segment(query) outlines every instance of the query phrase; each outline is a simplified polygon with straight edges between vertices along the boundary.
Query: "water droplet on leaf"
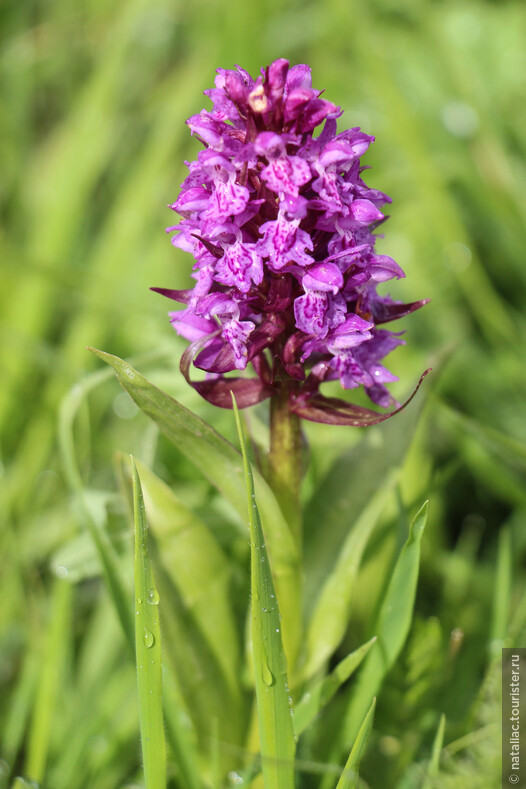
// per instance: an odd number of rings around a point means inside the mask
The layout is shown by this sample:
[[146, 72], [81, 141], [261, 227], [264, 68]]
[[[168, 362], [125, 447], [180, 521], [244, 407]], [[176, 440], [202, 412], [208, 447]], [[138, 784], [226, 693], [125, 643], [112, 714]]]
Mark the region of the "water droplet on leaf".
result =
[[159, 595], [156, 589], [155, 588], [151, 588], [148, 592], [147, 601], [149, 604], [154, 605], [158, 605], [159, 603]]
[[273, 685], [275, 680], [273, 675], [270, 669], [265, 662], [262, 668], [262, 676], [264, 684], [269, 687]]
[[144, 628], [144, 643], [146, 647], [147, 648], [151, 648], [153, 645], [155, 641], [153, 634], [146, 628]]

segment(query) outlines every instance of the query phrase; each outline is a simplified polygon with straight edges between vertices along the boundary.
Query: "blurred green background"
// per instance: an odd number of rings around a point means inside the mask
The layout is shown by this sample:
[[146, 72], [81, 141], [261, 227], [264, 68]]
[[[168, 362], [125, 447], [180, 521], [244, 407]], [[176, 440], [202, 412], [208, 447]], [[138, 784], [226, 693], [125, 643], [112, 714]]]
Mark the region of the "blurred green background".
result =
[[[522, 0], [391, 0], [306, 2], [165, 2], [158, 0], [86, 0], [82, 3], [5, 0], [0, 9], [1, 288], [0, 293], [0, 544], [2, 552], [0, 626], [0, 716], [5, 720], [0, 772], [48, 763], [46, 787], [124, 786], [138, 768], [132, 664], [105, 691], [101, 725], [72, 745], [69, 767], [61, 763], [60, 735], [76, 726], [99, 660], [99, 678], [123, 663], [122, 646], [88, 547], [72, 573], [73, 601], [52, 580], [65, 564], [64, 554], [82, 532], [62, 468], [57, 439], [59, 405], [74, 384], [101, 365], [85, 349], [89, 344], [126, 358], [159, 352], [152, 378], [231, 437], [235, 434], [230, 413], [217, 413], [183, 385], [176, 369], [182, 346], [166, 319], [167, 305], [149, 286], [186, 287], [192, 261], [171, 246], [163, 228], [174, 220], [168, 209], [198, 148], [183, 121], [209, 103], [201, 91], [212, 86], [215, 69], [240, 64], [253, 74], [278, 56], [312, 65], [314, 86], [345, 110], [339, 128], [359, 125], [377, 138], [365, 161], [372, 168], [367, 181], [392, 196], [391, 217], [377, 246], [400, 262], [408, 277], [392, 286], [391, 295], [410, 301], [430, 296], [432, 304], [402, 322], [407, 344], [388, 361], [400, 380], [392, 389], [401, 399], [428, 365], [436, 365], [419, 397], [426, 399], [425, 418], [407, 468], [407, 503], [430, 496], [432, 517], [419, 606], [423, 617], [442, 617], [444, 650], [455, 627], [473, 636], [464, 665], [473, 665], [473, 688], [465, 690], [471, 704], [486, 664], [497, 548], [501, 526], [511, 538], [514, 578], [508, 610], [519, 607], [524, 592], [526, 427], [525, 339], [526, 243], [526, 9]], [[84, 478], [93, 490], [113, 491], [112, 459], [115, 449], [153, 458], [155, 440], [144, 419], [109, 377], [79, 413], [77, 444]], [[337, 451], [361, 439], [361, 432], [308, 425], [314, 469], [308, 483], [313, 489]], [[33, 705], [40, 657], [53, 650], [52, 627], [61, 610], [71, 625], [72, 639], [47, 663], [62, 679], [47, 684], [58, 694]], [[161, 444], [156, 460], [158, 473], [179, 480], [189, 500], [200, 507], [210, 491], [177, 456]], [[418, 752], [395, 744], [400, 733], [387, 725], [382, 759]], [[110, 501], [108, 510], [116, 541], [128, 539]], [[78, 776], [78, 760], [89, 757], [91, 774]], [[50, 733], [45, 744], [30, 738], [47, 727]], [[107, 639], [103, 656], [96, 651], [99, 631]], [[404, 756], [393, 773], [393, 783], [402, 775]], [[494, 625], [493, 635], [507, 631]]]

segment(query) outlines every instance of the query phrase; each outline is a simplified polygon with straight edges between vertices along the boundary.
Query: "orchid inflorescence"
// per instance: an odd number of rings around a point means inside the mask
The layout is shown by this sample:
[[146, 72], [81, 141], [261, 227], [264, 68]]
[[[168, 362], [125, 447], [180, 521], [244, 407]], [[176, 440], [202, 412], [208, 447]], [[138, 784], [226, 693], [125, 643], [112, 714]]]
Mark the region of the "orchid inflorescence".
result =
[[[339, 379], [345, 390], [363, 386], [370, 399], [380, 407], [398, 406], [384, 384], [398, 379], [380, 363], [387, 354], [403, 342], [399, 334], [380, 327], [423, 306], [427, 299], [405, 304], [377, 294], [376, 285], [405, 275], [393, 258], [375, 252], [375, 230], [386, 218], [380, 210], [391, 198], [363, 183], [360, 159], [375, 138], [356, 128], [337, 133], [336, 122], [342, 111], [312, 88], [310, 67], [278, 59], [254, 81], [244, 69], [218, 70], [214, 88], [205, 92], [214, 105], [212, 111], [203, 110], [186, 122], [205, 147], [188, 166], [189, 172], [176, 201], [170, 207], [183, 218], [168, 231], [176, 231], [171, 243], [193, 255], [195, 288], [187, 290], [153, 289], [187, 306], [169, 315], [175, 330], [191, 342], [182, 357], [181, 368], [188, 381], [207, 401], [230, 408], [232, 392], [240, 408], [255, 404], [287, 387], [290, 410], [303, 418], [330, 423], [366, 425], [381, 421], [400, 409], [383, 414], [319, 393], [321, 382]], [[204, 381], [190, 381], [191, 363], [208, 374]], [[256, 377], [226, 376], [228, 372], [245, 369], [250, 362]], [[324, 122], [320, 135], [314, 138], [313, 131]]]

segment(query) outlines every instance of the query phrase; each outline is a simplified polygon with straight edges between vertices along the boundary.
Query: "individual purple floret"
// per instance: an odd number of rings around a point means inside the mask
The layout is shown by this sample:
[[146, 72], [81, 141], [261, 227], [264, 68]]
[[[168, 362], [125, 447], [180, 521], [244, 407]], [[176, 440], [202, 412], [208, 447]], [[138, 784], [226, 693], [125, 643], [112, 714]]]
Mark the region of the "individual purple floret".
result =
[[[253, 405], [287, 386], [290, 410], [304, 418], [338, 424], [372, 424], [389, 416], [319, 394], [321, 382], [338, 379], [345, 390], [363, 386], [372, 401], [382, 407], [397, 405], [384, 385], [397, 379], [380, 363], [388, 353], [403, 342], [400, 336], [379, 326], [408, 314], [427, 303], [427, 299], [405, 304], [377, 294], [377, 285], [405, 274], [391, 257], [375, 253], [375, 229], [386, 219], [381, 209], [391, 199], [363, 182], [360, 159], [374, 139], [357, 128], [337, 133], [336, 122], [342, 111], [312, 88], [310, 67], [279, 59], [266, 68], [255, 81], [240, 67], [233, 71], [219, 69], [214, 88], [205, 92], [214, 105], [211, 111], [202, 110], [187, 121], [191, 131], [204, 145], [195, 162], [187, 163], [190, 172], [172, 209], [183, 218], [168, 231], [176, 231], [171, 243], [193, 255], [195, 287], [187, 292], [153, 288], [186, 307], [169, 315], [175, 330], [191, 342], [180, 363], [187, 380], [211, 403], [230, 408], [232, 391], [240, 407]], [[225, 373], [245, 369], [250, 362], [257, 377], [227, 377]], [[190, 363], [208, 374], [204, 381], [190, 382]], [[324, 128], [316, 138], [312, 133], [321, 123]]]

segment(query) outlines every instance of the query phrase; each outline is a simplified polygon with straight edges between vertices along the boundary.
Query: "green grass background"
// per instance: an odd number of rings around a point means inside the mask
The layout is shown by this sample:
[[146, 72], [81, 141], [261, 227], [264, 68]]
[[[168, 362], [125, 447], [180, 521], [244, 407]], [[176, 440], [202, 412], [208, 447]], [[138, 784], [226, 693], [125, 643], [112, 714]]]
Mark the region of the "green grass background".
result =
[[[408, 277], [392, 286], [391, 294], [409, 301], [430, 296], [431, 305], [403, 321], [407, 346], [395, 352], [389, 366], [401, 379], [392, 389], [402, 399], [428, 365], [435, 366], [418, 398], [426, 404], [397, 489], [402, 510], [412, 514], [426, 496], [431, 500], [414, 621], [407, 645], [378, 704], [371, 751], [362, 773], [372, 788], [421, 786], [418, 767], [428, 759], [441, 712], [446, 713], [446, 770], [440, 786], [478, 786], [498, 774], [498, 697], [492, 661], [503, 643], [526, 645], [524, 604], [526, 423], [525, 341], [526, 239], [526, 10], [521, 0], [401, 0], [244, 3], [87, 0], [83, 4], [5, 1], [0, 10], [0, 155], [2, 160], [0, 254], [0, 551], [0, 787], [20, 773], [52, 789], [141, 785], [134, 670], [67, 480], [57, 443], [59, 405], [73, 386], [101, 364], [85, 350], [90, 344], [127, 358], [144, 354], [149, 376], [235, 441], [233, 415], [215, 411], [184, 385], [176, 367], [183, 346], [167, 323], [166, 304], [148, 286], [183, 287], [189, 283], [190, 259], [171, 247], [163, 229], [174, 219], [166, 204], [174, 200], [186, 170], [182, 160], [195, 158], [198, 147], [183, 121], [209, 103], [201, 92], [212, 85], [215, 68], [240, 64], [254, 74], [277, 56], [312, 65], [314, 84], [345, 111], [339, 128], [358, 125], [377, 138], [365, 161], [372, 168], [367, 181], [394, 198], [379, 248], [399, 261]], [[102, 520], [129, 573], [130, 535], [113, 471], [115, 449], [133, 453], [176, 487], [180, 499], [204, 515], [232, 556], [244, 550], [224, 525], [223, 507], [182, 456], [158, 436], [109, 377], [86, 398], [76, 424], [76, 449], [91, 511]], [[373, 590], [357, 598], [348, 648], [365, 641], [400, 531], [389, 529], [400, 517], [389, 513], [361, 571], [361, 589]], [[311, 460], [305, 495], [318, 491], [333, 458], [363, 438], [361, 431], [308, 425]], [[370, 445], [393, 453], [387, 423], [365, 434]], [[304, 758], [322, 761], [329, 751], [321, 733]], [[264, 408], [249, 417], [249, 429], [264, 434]], [[305, 770], [305, 787], [319, 780]], [[323, 725], [330, 740], [331, 714]]]

